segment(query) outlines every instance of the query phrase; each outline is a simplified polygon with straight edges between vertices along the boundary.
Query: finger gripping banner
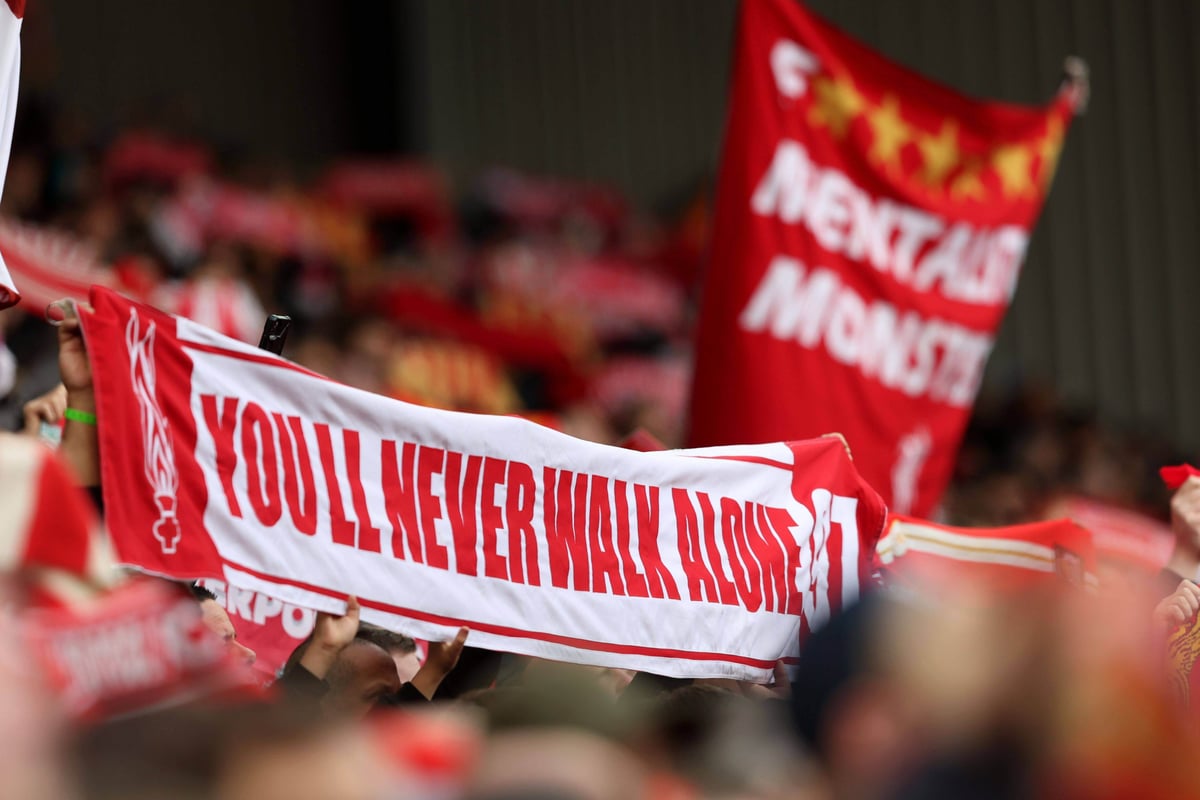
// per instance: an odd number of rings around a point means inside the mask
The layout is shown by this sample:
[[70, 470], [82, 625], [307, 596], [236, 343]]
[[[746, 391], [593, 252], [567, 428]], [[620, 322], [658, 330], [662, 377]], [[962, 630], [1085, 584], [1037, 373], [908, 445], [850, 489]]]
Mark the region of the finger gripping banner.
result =
[[341, 385], [277, 357], [97, 287], [83, 325], [96, 383], [103, 484], [108, 525], [120, 560], [143, 570], [180, 579], [211, 578], [297, 606], [340, 613], [347, 593], [360, 597], [363, 619], [425, 639], [441, 641], [465, 624], [477, 646], [575, 662], [646, 670], [685, 677], [767, 678], [778, 659], [795, 657], [801, 636], [855, 598], [867, 579], [885, 516], [883, 501], [859, 476], [839, 440], [831, 439], [690, 451], [640, 453], [579, 440], [518, 418], [465, 414], [415, 406]]

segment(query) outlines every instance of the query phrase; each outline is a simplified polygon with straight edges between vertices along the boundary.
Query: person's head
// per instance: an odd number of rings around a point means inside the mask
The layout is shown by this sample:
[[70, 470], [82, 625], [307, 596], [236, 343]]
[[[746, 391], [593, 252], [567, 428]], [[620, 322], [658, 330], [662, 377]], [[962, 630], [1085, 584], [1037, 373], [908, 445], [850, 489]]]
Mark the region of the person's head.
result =
[[189, 589], [199, 603], [206, 627], [222, 639], [233, 656], [247, 664], [252, 664], [256, 658], [255, 652], [238, 641], [236, 631], [226, 611], [220, 604], [212, 591], [196, 583], [191, 583]]
[[398, 692], [402, 685], [394, 660], [386, 650], [373, 642], [363, 638], [356, 638], [340, 652], [326, 677], [330, 689], [322, 701], [328, 710], [350, 716], [362, 716], [386, 696]]
[[371, 642], [381, 647], [393, 658], [401, 684], [410, 682], [422, 665], [416, 642], [408, 636], [362, 622], [355, 637]]
[[878, 595], [871, 595], [835, 616], [805, 642], [792, 687], [791, 698], [794, 728], [807, 748], [816, 756], [837, 794], [849, 797], [872, 797], [894, 781], [911, 759], [915, 739], [895, 690], [895, 682], [879, 667], [875, 651], [881, 618], [890, 605]]
[[511, 800], [534, 797], [561, 800], [609, 800], [647, 796], [647, 778], [645, 768], [631, 751], [607, 738], [572, 727], [560, 728], [547, 727], [503, 730], [489, 737], [471, 781], [468, 797], [472, 800]]
[[787, 728], [786, 704], [780, 700], [746, 696], [729, 689], [710, 685], [693, 684], [665, 692], [647, 702], [643, 715], [643, 729], [637, 741], [637, 752], [660, 773], [675, 775], [707, 797], [803, 797], [818, 784], [818, 770]]

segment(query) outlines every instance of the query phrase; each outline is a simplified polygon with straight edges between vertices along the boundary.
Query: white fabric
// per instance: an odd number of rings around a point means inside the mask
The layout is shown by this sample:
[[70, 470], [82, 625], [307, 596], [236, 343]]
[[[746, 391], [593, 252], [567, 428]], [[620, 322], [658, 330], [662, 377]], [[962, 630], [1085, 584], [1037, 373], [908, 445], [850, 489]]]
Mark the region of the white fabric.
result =
[[[691, 677], [768, 678], [776, 659], [797, 656], [802, 623], [813, 627], [858, 593], [859, 527], [856, 512], [865, 489], [838, 444], [817, 445], [824, 466], [798, 478], [792, 464], [800, 457], [783, 443], [641, 454], [579, 440], [517, 418], [462, 414], [404, 404], [303, 373], [181, 318], [176, 320], [179, 340], [191, 361], [190, 405], [197, 432], [194, 454], [176, 451], [184, 491], [191, 458], [203, 474], [207, 498], [202, 524], [219, 553], [227, 582], [301, 606], [340, 612], [336, 595], [356, 594], [363, 603], [363, 620], [435, 641], [454, 635], [446, 620], [462, 620], [472, 628], [471, 642], [478, 646], [556, 659]], [[536, 582], [485, 576], [487, 539], [475, 538], [476, 567], [461, 567], [449, 518], [450, 501], [436, 500], [435, 538], [449, 549], [449, 567], [437, 568], [401, 554], [384, 504], [382, 443], [388, 440], [444, 449], [508, 464], [519, 458], [535, 480], [530, 535], [538, 539]], [[628, 519], [629, 544], [620, 558], [639, 560], [635, 486], [657, 487], [655, 545], [682, 598], [627, 595], [623, 589], [606, 589], [591, 566], [591, 590], [551, 585], [552, 563], [546, 544], [544, 469], [605, 478], [604, 516]], [[364, 488], [368, 523], [382, 529], [375, 552], [333, 543], [328, 516], [319, 515], [316, 529], [306, 536], [289, 525], [287, 508], [271, 523], [255, 515], [247, 459], [255, 458], [257, 474], [294, 471], [279, 447], [270, 467], [244, 449], [255, 435], [242, 420], [232, 440], [239, 450], [231, 480], [241, 512], [233, 515], [220, 474], [216, 422], [203, 408], [215, 398], [244, 398], [275, 415], [295, 417], [314, 469], [319, 506], [324, 507], [328, 475], [336, 475], [345, 511], [363, 523], [352, 496], [356, 483]], [[784, 510], [794, 526], [776, 535], [791, 539], [798, 572], [792, 577], [798, 612], [771, 611], [692, 592], [680, 551], [681, 529], [672, 492], [684, 489], [693, 504], [702, 492], [716, 504], [718, 529], [705, 522], [702, 504], [694, 506], [705, 560], [720, 559], [720, 571], [732, 576], [751, 566], [726, 546], [731, 534], [721, 521], [722, 498]], [[335, 445], [323, 477], [316, 425], [328, 425]], [[522, 560], [502, 526], [492, 547], [510, 562]], [[342, 446], [342, 431], [357, 431], [358, 454], [353, 464]], [[587, 502], [574, 505], [588, 520], [595, 519], [591, 483]], [[494, 504], [503, 509], [512, 484], [496, 485]], [[429, 492], [445, 497], [444, 474], [438, 473]], [[587, 537], [594, 557], [596, 528], [589, 520]]]
[[[13, 135], [18, 96], [20, 63], [20, 32], [22, 20], [16, 17], [6, 3], [0, 3], [0, 77], [0, 111], [0, 193], [6, 176]], [[14, 284], [0, 252], [0, 309], [16, 304], [20, 299], [20, 294]]]

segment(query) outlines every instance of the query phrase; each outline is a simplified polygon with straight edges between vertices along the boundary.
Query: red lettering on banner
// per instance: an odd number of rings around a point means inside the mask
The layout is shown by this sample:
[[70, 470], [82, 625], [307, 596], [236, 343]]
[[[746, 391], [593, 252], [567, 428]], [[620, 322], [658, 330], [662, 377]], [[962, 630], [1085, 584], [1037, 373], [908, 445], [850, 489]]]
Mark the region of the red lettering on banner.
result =
[[354, 430], [344, 429], [343, 434], [344, 451], [354, 510], [357, 518], [357, 532], [356, 545], [359, 550], [380, 553], [380, 529], [372, 525], [366, 500], [365, 491], [361, 477], [361, 454], [359, 434]]
[[[571, 584], [575, 590], [585, 591], [589, 588], [590, 572], [586, 525], [581, 523], [579, 509], [586, 501], [586, 476], [576, 476], [569, 471], [544, 467], [543, 472], [544, 497], [543, 502], [544, 527], [547, 538], [552, 585], [561, 588], [568, 588], [568, 578], [573, 577]], [[575, 502], [571, 501], [573, 480], [575, 481]]]
[[[187, 323], [145, 308], [160, 335], [151, 343], [142, 309], [99, 287], [93, 293], [97, 310], [87, 318], [102, 406], [115, 411], [101, 433], [114, 532], [123, 558], [141, 569], [178, 580], [219, 575], [266, 592], [263, 596], [228, 588], [228, 604], [272, 640], [302, 623], [290, 606], [344, 596], [348, 574], [375, 585], [363, 606], [378, 618], [402, 616], [429, 627], [466, 619], [495, 644], [535, 656], [649, 669], [685, 677], [716, 674], [761, 680], [782, 657], [796, 652], [799, 619], [765, 610], [768, 578], [754, 546], [768, 535], [783, 564], [811, 595], [808, 547], [782, 549], [785, 535], [806, 546], [814, 528], [813, 489], [828, 486], [828, 520], [815, 540], [827, 553], [829, 595], [851, 600], [857, 587], [843, 577], [855, 563], [866, 570], [887, 508], [857, 473], [840, 443], [830, 439], [731, 447], [721, 451], [642, 453], [590, 444], [529, 423], [421, 409], [317, 378], [287, 362], [247, 351]], [[190, 390], [152, 397], [140, 375], [128, 373], [130, 357], [149, 369], [149, 359], [190, 370]], [[221, 504], [217, 461], [223, 448], [242, 519]], [[122, 502], [121, 477], [143, 483], [141, 502]], [[789, 593], [770, 585], [774, 605], [796, 606]], [[746, 500], [782, 506], [778, 521]], [[686, 616], [684, 632], [663, 622], [673, 614]], [[189, 524], [195, 537], [178, 540], [176, 526]], [[413, 430], [429, 447], [390, 431]], [[152, 430], [141, 430], [143, 416], [159, 415]]]
[[279, 490], [279, 479], [273, 428], [266, 412], [256, 403], [248, 402], [243, 409], [241, 441], [247, 476], [247, 493], [259, 522], [268, 527], [275, 525], [282, 516], [282, 501]]
[[723, 496], [720, 501], [722, 526], [726, 548], [730, 554], [731, 570], [736, 588], [743, 607], [750, 611], [756, 611], [761, 607], [763, 598], [760, 582], [760, 573], [747, 541], [741, 505], [737, 501]]
[[495, 499], [496, 488], [504, 483], [506, 461], [487, 456], [484, 460], [481, 500], [480, 504], [485, 576], [502, 579], [508, 579], [507, 559], [498, 552], [497, 539], [497, 532], [503, 523], [500, 508]]
[[807, 587], [801, 587], [803, 601], [801, 606], [802, 624], [806, 629], [811, 630], [828, 618], [830, 611], [830, 593], [829, 589], [831, 520], [833, 494], [826, 489], [817, 487], [810, 494], [814, 518], [814, 524], [811, 535], [807, 539], [807, 548], [811, 560], [806, 564], [809, 583]]
[[479, 495], [479, 483], [483, 458], [476, 455], [465, 456], [465, 471], [463, 453], [447, 452], [445, 484], [447, 515], [451, 528], [455, 547], [455, 570], [462, 574], [474, 576], [478, 574], [476, 547], [478, 533], [476, 501]]
[[355, 524], [346, 518], [339, 480], [337, 475], [330, 430], [328, 425], [323, 423], [314, 423], [314, 430], [317, 436], [319, 455], [322, 463], [329, 500], [332, 542], [353, 548], [355, 541]]
[[386, 514], [392, 527], [392, 551], [394, 557], [412, 560], [418, 563], [425, 563], [417, 524], [416, 493], [413, 483], [414, 465], [416, 458], [416, 445], [410, 442], [402, 443], [402, 465], [398, 463], [395, 440], [383, 440], [381, 446], [381, 481], [385, 499]]
[[[736, 588], [724, 572], [722, 555], [719, 549], [715, 510], [711, 498], [706, 492], [696, 491], [697, 497], [700, 506], [703, 522], [703, 539], [709, 560], [709, 565], [718, 587], [721, 603], [728, 605], [737, 605]], [[729, 552], [730, 565], [734, 565], [734, 554]]]
[[776, 538], [782, 547], [785, 559], [784, 578], [784, 585], [786, 601], [784, 605], [785, 613], [797, 615], [801, 614], [801, 604], [802, 596], [796, 585], [796, 574], [800, 566], [800, 550], [791, 529], [798, 523], [785, 508], [767, 507], [767, 516], [770, 524], [765, 526]]
[[613, 594], [625, 595], [625, 589], [621, 579], [620, 570], [614, 543], [611, 516], [611, 506], [608, 487], [608, 477], [593, 475], [591, 479], [591, 487], [589, 503], [588, 539], [592, 562], [592, 592], [606, 592], [606, 578]]
[[688, 580], [688, 590], [690, 599], [695, 601], [720, 602], [714, 578], [702, 560], [700, 539], [702, 534], [696, 513], [686, 489], [672, 488], [672, 495], [678, 532], [678, 543], [682, 565]]
[[[436, 520], [446, 518], [453, 537], [456, 571], [470, 576], [479, 574], [478, 545], [483, 551], [483, 575], [516, 583], [539, 585], [538, 536], [534, 523], [538, 485], [529, 465], [406, 443], [381, 441], [381, 480], [395, 557], [449, 569], [448, 546], [438, 541]], [[552, 586], [614, 595], [681, 599], [681, 590], [658, 550], [660, 487], [548, 468], [543, 469], [544, 491], [543, 510]], [[789, 527], [796, 525], [788, 511], [682, 489], [673, 489], [679, 547], [690, 599], [802, 615], [810, 602], [794, 585], [796, 573], [806, 567]], [[301, 418], [267, 412], [252, 402], [240, 409], [240, 453], [246, 464], [249, 499], [259, 521], [268, 526], [278, 523], [285, 505], [297, 532], [315, 535], [317, 506], [315, 483]], [[330, 426], [313, 424], [330, 500], [332, 541], [368, 552], [381, 553], [381, 529], [372, 523], [362, 473], [361, 434], [342, 429], [345, 481], [338, 474]], [[215, 397], [204, 396], [205, 417], [215, 441], [223, 441], [231, 477], [240, 454], [233, 447], [237, 402], [231, 399], [219, 406]], [[354, 517], [344, 508], [344, 482], [349, 483]], [[434, 475], [444, 477], [444, 497], [435, 492]], [[279, 476], [276, 446], [285, 467]]]
[[[526, 464], [510, 460], [508, 468], [508, 486], [505, 511], [509, 537], [509, 559], [510, 579], [519, 583], [539, 584], [537, 544], [533, 523], [536, 487], [532, 469]], [[521, 557], [524, 553], [524, 568]]]
[[673, 576], [662, 562], [658, 547], [659, 521], [660, 517], [659, 496], [660, 492], [659, 487], [633, 484], [637, 520], [639, 553], [646, 575], [649, 591], [655, 597], [663, 599], [664, 595], [679, 601], [680, 595]]
[[765, 609], [785, 614], [787, 601], [786, 555], [780, 541], [773, 535], [766, 508], [759, 504], [750, 504], [753, 509], [753, 514], [748, 510], [745, 517], [747, 537], [760, 565]]
[[[307, 535], [314, 535], [316, 530], [316, 495], [311, 463], [299, 416], [285, 417], [276, 411], [272, 416], [279, 435], [281, 457], [284, 468], [283, 486], [285, 499], [294, 529]], [[303, 506], [300, 500], [301, 487], [303, 491]]]
[[233, 476], [237, 463], [237, 454], [233, 439], [237, 421], [238, 399], [226, 397], [219, 412], [217, 405], [217, 398], [212, 395], [201, 395], [201, 401], [204, 417], [215, 447], [217, 472], [221, 482], [230, 512], [236, 518], [242, 518], [240, 505], [233, 487]]
[[421, 513], [421, 522], [425, 545], [426, 564], [442, 569], [448, 569], [448, 557], [447, 548], [437, 540], [435, 520], [442, 518], [440, 498], [432, 492], [432, 476], [441, 472], [445, 457], [445, 451], [435, 447], [421, 446], [417, 461], [417, 482], [418, 502]]
[[233, 585], [228, 585], [226, 609], [232, 607], [235, 615], [247, 620], [252, 619], [252, 603], [256, 595], [253, 591], [242, 589]]
[[649, 597], [646, 579], [639, 571], [632, 553], [629, 510], [629, 503], [627, 493], [628, 485], [626, 481], [614, 480], [613, 487], [617, 547], [620, 555], [624, 579], [629, 595], [637, 597]]

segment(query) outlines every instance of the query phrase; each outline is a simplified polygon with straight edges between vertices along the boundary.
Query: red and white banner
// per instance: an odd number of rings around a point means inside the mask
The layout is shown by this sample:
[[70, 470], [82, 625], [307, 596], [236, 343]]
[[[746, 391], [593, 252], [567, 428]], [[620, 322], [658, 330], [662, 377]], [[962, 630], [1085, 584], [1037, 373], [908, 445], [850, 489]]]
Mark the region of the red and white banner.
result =
[[339, 613], [347, 593], [359, 597], [365, 620], [430, 640], [442, 640], [465, 624], [477, 646], [562, 660], [687, 677], [767, 678], [777, 660], [797, 654], [800, 635], [856, 597], [869, 572], [886, 511], [880, 498], [859, 476], [840, 442], [832, 439], [682, 452], [638, 453], [579, 440], [524, 420], [458, 413], [410, 405], [332, 382], [282, 359], [97, 288], [83, 323], [96, 383], [106, 518], [121, 561], [177, 579], [214, 578], [297, 605]]
[[62, 708], [72, 717], [96, 720], [177, 704], [231, 689], [248, 690], [255, 685], [250, 672], [231, 658], [223, 641], [204, 626], [198, 603], [184, 588], [162, 581], [143, 578], [124, 585], [88, 604], [52, 609], [36, 609], [23, 612], [20, 618], [26, 643]]
[[1175, 543], [1175, 537], [1169, 525], [1145, 514], [1108, 503], [1080, 496], [1065, 496], [1049, 504], [1047, 516], [1068, 518], [1088, 529], [1092, 534], [1097, 554], [1102, 559], [1122, 562], [1150, 572], [1157, 572], [1165, 567], [1171, 556]]
[[[20, 31], [26, 3], [25, 0], [6, 0], [0, 7], [0, 189], [2, 189], [6, 175], [13, 135], [18, 96], [20, 65]], [[5, 254], [0, 253], [0, 309], [16, 304], [22, 298], [5, 264]]]
[[225, 609], [236, 632], [238, 642], [256, 653], [252, 669], [267, 678], [274, 678], [292, 653], [312, 633], [317, 613], [311, 609], [283, 602], [266, 594], [229, 585], [220, 580], [204, 580], [202, 584], [216, 595], [216, 602]]
[[30, 313], [41, 314], [49, 303], [65, 298], [83, 301], [87, 299], [92, 285], [115, 286], [116, 280], [113, 271], [101, 262], [95, 249], [79, 238], [63, 231], [31, 225], [8, 218], [0, 218], [0, 254], [12, 277], [21, 286], [22, 308]]
[[0, 255], [21, 287], [24, 308], [30, 313], [42, 313], [49, 304], [65, 298], [85, 301], [94, 285], [110, 287], [151, 301], [157, 307], [181, 315], [243, 341], [257, 341], [261, 332], [261, 323], [266, 314], [253, 291], [244, 281], [235, 278], [206, 276], [182, 281], [158, 283], [134, 272], [132, 264], [129, 270], [113, 269], [100, 261], [94, 247], [67, 232], [32, 225], [7, 218], [0, 218]]
[[892, 516], [876, 548], [887, 584], [920, 592], [937, 591], [948, 587], [963, 586], [1009, 592], [1064, 582], [1074, 585], [1094, 585], [1096, 566], [1091, 532], [1069, 520], [1056, 520], [999, 528], [967, 528], [953, 527], [901, 516]]
[[1035, 108], [972, 100], [894, 64], [822, 21], [793, 0], [743, 0], [741, 8], [730, 104], [715, 214], [711, 259], [698, 329], [696, 369], [691, 408], [691, 445], [715, 445], [808, 437], [839, 430], [853, 447], [858, 466], [896, 512], [928, 516], [946, 484], [998, 325], [1012, 297], [1029, 235], [1049, 185], [1072, 111], [1075, 92], [1065, 90], [1050, 106]]

